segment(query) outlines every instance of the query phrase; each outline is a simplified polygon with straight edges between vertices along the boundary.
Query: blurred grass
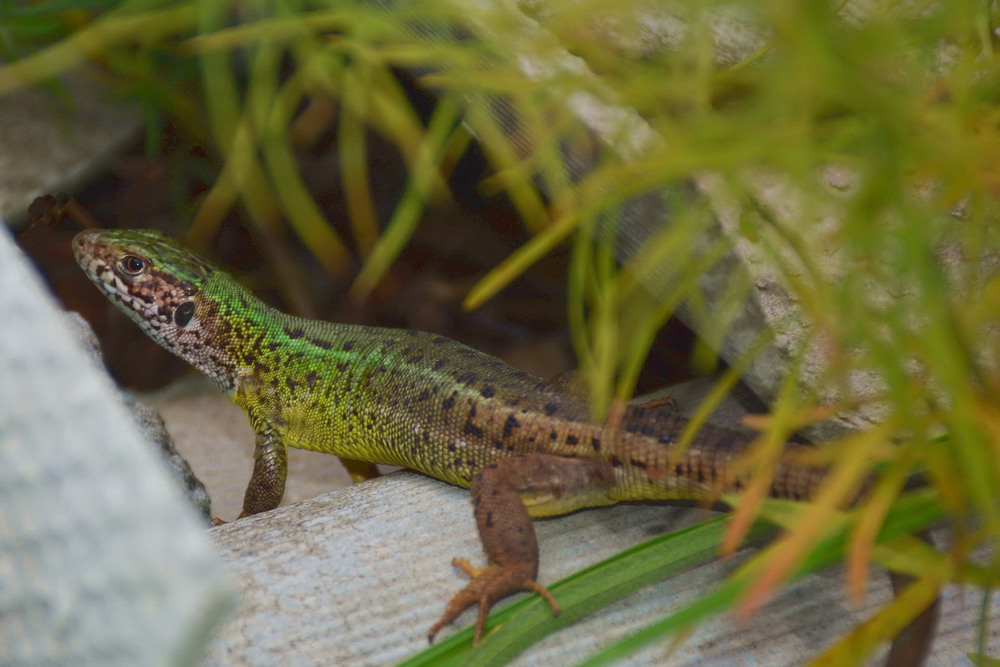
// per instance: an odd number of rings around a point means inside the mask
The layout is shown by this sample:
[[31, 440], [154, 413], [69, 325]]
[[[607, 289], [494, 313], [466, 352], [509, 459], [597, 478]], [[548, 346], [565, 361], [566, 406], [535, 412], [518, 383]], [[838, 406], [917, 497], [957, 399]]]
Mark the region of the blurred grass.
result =
[[[825, 500], [789, 521], [748, 597], [717, 602], [754, 607], [808, 563], [814, 544], [829, 538], [834, 508], [876, 461], [887, 471], [860, 509], [848, 550], [853, 591], [861, 591], [870, 560], [879, 560], [876, 539], [910, 470], [921, 467], [958, 530], [955, 570], [916, 567], [921, 588], [908, 604], [919, 608], [938, 584], [957, 580], [971, 549], [998, 546], [999, 415], [1000, 218], [1000, 69], [995, 34], [1000, 21], [989, 3], [968, 0], [918, 5], [875, 3], [863, 17], [855, 4], [786, 1], [684, 2], [653, 8], [642, 0], [521, 2], [543, 30], [505, 3], [242, 1], [0, 3], [0, 95], [29, 85], [52, 85], [53, 78], [89, 61], [146, 108], [152, 134], [163, 117], [215, 146], [216, 184], [198, 200], [189, 237], [204, 244], [230, 209], [241, 206], [256, 236], [273, 240], [286, 223], [328, 272], [356, 276], [352, 295], [362, 299], [386, 275], [432, 198], [448, 196], [443, 182], [473, 135], [494, 166], [482, 189], [506, 194], [533, 238], [483, 278], [465, 300], [469, 308], [483, 303], [546, 253], [569, 243], [568, 307], [576, 351], [598, 414], [630, 395], [656, 331], [682, 303], [716, 324], [695, 362], [707, 368], [750, 287], [748, 277], [735, 274], [710, 313], [698, 278], [730, 251], [730, 242], [713, 232], [713, 210], [683, 185], [692, 176], [710, 172], [739, 211], [739, 232], [777, 271], [810, 326], [802, 347], [822, 344], [830, 361], [825, 382], [842, 390], [842, 404], [827, 406], [796, 383], [804, 357], [793, 358], [758, 458], [747, 462], [763, 482], [768, 458], [787, 433], [857, 403], [881, 401], [886, 413], [879, 428], [844, 437]], [[294, 159], [319, 122], [335, 124], [347, 199], [346, 227], [324, 217]], [[395, 146], [411, 171], [408, 187], [384, 227], [379, 227], [364, 136], [366, 129]], [[662, 196], [672, 224], [647, 229], [639, 251], [623, 255], [614, 240], [632, 232], [619, 223], [631, 202], [646, 195]], [[608, 146], [581, 122], [573, 106], [595, 102], [635, 110], [652, 131], [642, 142], [622, 118], [604, 117]], [[426, 125], [401, 90], [394, 69], [409, 70], [441, 100]], [[275, 243], [267, 258], [293, 294], [298, 270]], [[752, 486], [728, 542], [735, 543], [762, 506]], [[857, 372], [877, 377], [884, 388], [878, 396], [854, 395], [851, 380]], [[762, 25], [763, 41], [741, 51], [729, 43], [746, 24]], [[784, 193], [767, 202], [758, 196], [760, 176], [780, 180]], [[785, 196], [798, 206], [793, 220], [782, 215]], [[847, 173], [834, 188], [822, 177], [831, 171]], [[868, 635], [849, 646], [868, 651], [875, 643]], [[972, 532], [961, 532], [971, 517], [980, 522]], [[908, 544], [899, 550], [914, 555], [924, 548]], [[670, 33], [668, 18], [687, 30]], [[670, 48], [652, 47], [671, 34]], [[576, 58], [558, 60], [558, 46]]]

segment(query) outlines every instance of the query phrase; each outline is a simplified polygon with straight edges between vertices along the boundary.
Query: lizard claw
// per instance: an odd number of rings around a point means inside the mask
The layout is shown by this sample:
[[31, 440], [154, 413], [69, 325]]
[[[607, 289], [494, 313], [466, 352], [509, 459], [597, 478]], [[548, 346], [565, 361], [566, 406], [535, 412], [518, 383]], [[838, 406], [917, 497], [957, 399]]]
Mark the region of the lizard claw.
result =
[[471, 580], [448, 604], [444, 613], [437, 623], [429, 630], [428, 640], [431, 644], [439, 630], [454, 620], [469, 607], [478, 603], [478, 616], [472, 645], [478, 644], [484, 633], [487, 616], [494, 602], [505, 596], [518, 591], [528, 591], [538, 593], [547, 601], [555, 615], [559, 615], [560, 607], [550, 592], [534, 580], [531, 566], [515, 564], [505, 565], [491, 564], [483, 568], [475, 568], [464, 559], [456, 558], [451, 563], [468, 575]]

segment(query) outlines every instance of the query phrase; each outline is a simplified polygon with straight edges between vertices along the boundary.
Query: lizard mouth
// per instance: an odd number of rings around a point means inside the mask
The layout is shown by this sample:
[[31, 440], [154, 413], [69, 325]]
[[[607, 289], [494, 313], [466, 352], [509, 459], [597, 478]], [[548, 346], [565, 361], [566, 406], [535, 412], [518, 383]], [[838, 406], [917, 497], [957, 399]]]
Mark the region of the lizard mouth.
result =
[[114, 271], [109, 260], [102, 257], [102, 250], [106, 251], [106, 246], [99, 243], [98, 239], [105, 230], [101, 229], [92, 229], [79, 232], [73, 239], [72, 248], [76, 261], [91, 281], [101, 289], [130, 308], [135, 309], [134, 297], [129, 293], [128, 287]]
[[78, 264], [92, 281], [99, 285], [104, 284], [110, 286], [112, 283], [113, 273], [107, 263], [98, 257], [98, 246], [97, 239], [104, 230], [94, 229], [79, 232], [72, 241], [72, 247], [75, 258]]

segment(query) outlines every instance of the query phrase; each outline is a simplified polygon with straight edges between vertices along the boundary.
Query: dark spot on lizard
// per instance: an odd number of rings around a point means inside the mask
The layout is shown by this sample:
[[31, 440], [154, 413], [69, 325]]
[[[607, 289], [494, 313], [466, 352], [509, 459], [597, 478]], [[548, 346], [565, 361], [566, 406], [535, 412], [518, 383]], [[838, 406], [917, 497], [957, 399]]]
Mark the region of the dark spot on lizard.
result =
[[621, 466], [622, 464], [621, 460], [617, 457], [617, 456], [613, 455], [610, 458], [611, 465], [616, 468]]
[[319, 348], [327, 350], [332, 349], [333, 343], [329, 341], [317, 338], [311, 338], [307, 340], [312, 344]]
[[550, 433], [550, 439], [554, 441], [558, 438], [558, 434], [556, 430], [552, 430]]
[[418, 394], [417, 399], [419, 401], [425, 401], [429, 399], [431, 394], [430, 390], [425, 388]]
[[502, 434], [504, 438], [508, 438], [512, 436], [515, 430], [520, 427], [520, 423], [514, 415], [509, 415], [505, 421]]
[[439, 370], [448, 364], [448, 361], [444, 359], [440, 359], [435, 362], [433, 366], [432, 365], [433, 370]]
[[345, 351], [350, 351], [355, 347], [355, 343], [352, 341], [348, 341], [343, 344], [342, 349]]
[[456, 381], [463, 384], [470, 385], [474, 384], [478, 380], [478, 376], [476, 374], [467, 372], [456, 376]]
[[483, 429], [475, 425], [471, 420], [471, 414], [469, 420], [468, 418], [463, 427], [463, 432], [466, 434], [471, 435], [475, 437], [483, 437]]
[[544, 413], [548, 416], [552, 416], [557, 413], [560, 407], [558, 403], [550, 402], [545, 405], [543, 409]]
[[291, 378], [286, 378], [286, 384], [291, 391], [295, 391], [295, 390], [299, 384], [299, 383], [294, 380]]
[[630, 462], [631, 465], [641, 470], [645, 470], [649, 467], [645, 462], [634, 459], [631, 459]]
[[601, 442], [600, 438], [596, 437], [591, 437], [591, 445], [595, 452], [599, 452], [601, 449]]
[[485, 398], [491, 398], [496, 394], [494, 387], [490, 386], [486, 386], [480, 390], [480, 394]]
[[492, 513], [487, 511], [486, 516], [486, 527], [488, 528], [492, 528], [493, 526], [493, 520]]
[[498, 450], [507, 451], [513, 451], [513, 444], [509, 443], [505, 444], [503, 440], [495, 439], [491, 443], [492, 447]]
[[290, 329], [286, 327], [284, 330], [287, 336], [293, 339], [298, 339], [304, 337], [304, 332], [301, 328], [295, 327], [297, 328]]
[[457, 392], [454, 393], [443, 401], [441, 405], [442, 410], [449, 410], [454, 407], [456, 400], [456, 396]]
[[576, 435], [568, 434], [565, 439], [566, 444], [570, 446], [574, 446], [580, 443]]
[[450, 339], [438, 335], [434, 335], [431, 340], [432, 343], [438, 345], [446, 344], [450, 342]]
[[318, 380], [318, 374], [314, 371], [309, 371], [305, 377], [306, 383], [312, 388]]
[[338, 371], [342, 373], [347, 371], [350, 365], [346, 362], [339, 362], [336, 367]]

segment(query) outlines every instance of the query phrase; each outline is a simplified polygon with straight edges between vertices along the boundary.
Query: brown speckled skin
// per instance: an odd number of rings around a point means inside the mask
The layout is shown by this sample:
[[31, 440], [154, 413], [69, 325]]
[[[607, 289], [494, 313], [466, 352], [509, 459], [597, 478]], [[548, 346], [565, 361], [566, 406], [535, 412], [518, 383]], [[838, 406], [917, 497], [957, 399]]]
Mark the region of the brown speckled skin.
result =
[[[256, 434], [255, 464], [241, 516], [273, 509], [283, 496], [288, 446], [309, 449], [358, 460], [405, 466], [453, 484], [472, 488], [474, 512], [490, 566], [480, 571], [458, 562], [474, 578], [449, 606], [430, 636], [472, 604], [480, 604], [477, 641], [491, 602], [518, 589], [545, 592], [537, 583], [538, 550], [531, 518], [627, 500], [709, 499], [740, 487], [744, 480], [734, 475], [731, 464], [751, 442], [745, 435], [716, 427], [704, 426], [684, 453], [675, 447], [687, 420], [666, 412], [629, 405], [615, 430], [590, 422], [587, 404], [561, 388], [510, 367], [498, 359], [441, 336], [421, 332], [336, 324], [292, 317], [268, 307], [224, 273], [158, 232], [138, 230], [93, 230], [80, 233], [73, 243], [78, 262], [101, 289], [154, 339], [207, 374], [245, 410]], [[770, 491], [774, 497], [810, 499], [823, 477], [823, 471], [789, 464], [778, 465]]]

